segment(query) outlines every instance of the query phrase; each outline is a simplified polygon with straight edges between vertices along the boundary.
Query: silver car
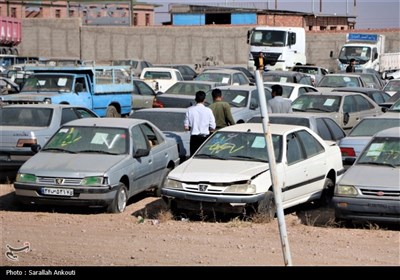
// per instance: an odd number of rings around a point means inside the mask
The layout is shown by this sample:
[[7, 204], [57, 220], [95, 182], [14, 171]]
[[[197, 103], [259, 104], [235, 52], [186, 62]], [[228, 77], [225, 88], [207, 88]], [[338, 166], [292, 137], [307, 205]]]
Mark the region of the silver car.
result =
[[382, 130], [394, 127], [400, 127], [400, 114], [393, 112], [394, 113], [388, 112], [384, 114], [376, 117], [367, 117], [363, 119], [350, 131], [346, 137], [340, 140], [339, 145], [341, 150], [343, 163], [346, 164], [353, 164], [356, 158], [357, 158], [373, 136], [373, 135]]
[[83, 119], [74, 121], [62, 126], [39, 152], [21, 166], [14, 184], [16, 197], [19, 202], [29, 204], [78, 205], [107, 207], [107, 211], [113, 213], [123, 212], [130, 197], [148, 189], [155, 189], [156, 194], [160, 195], [160, 189], [169, 171], [179, 164], [179, 158], [177, 146], [175, 141], [165, 137], [161, 131], [148, 121], [133, 119], [100, 118], [96, 119]]
[[83, 118], [97, 118], [98, 116], [93, 112], [86, 108], [68, 105], [48, 104], [22, 104], [20, 105], [8, 105], [0, 108], [0, 170], [2, 174], [9, 173], [10, 177], [14, 177], [19, 167], [28, 159], [32, 156], [31, 145], [38, 144], [43, 146], [54, 133], [59, 129], [61, 125], [73, 120]]
[[336, 185], [333, 200], [335, 211], [335, 216], [338, 221], [342, 221], [349, 222], [353, 220], [360, 220], [370, 222], [390, 222], [400, 225], [400, 186], [399, 182], [400, 174], [400, 127], [395, 127], [377, 133], [368, 144], [354, 164], [346, 172]]

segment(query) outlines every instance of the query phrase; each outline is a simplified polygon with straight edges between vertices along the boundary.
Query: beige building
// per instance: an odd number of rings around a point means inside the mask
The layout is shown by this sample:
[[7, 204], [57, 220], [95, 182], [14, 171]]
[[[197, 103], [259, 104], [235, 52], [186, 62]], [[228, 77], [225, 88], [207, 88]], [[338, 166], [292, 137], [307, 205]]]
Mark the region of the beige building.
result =
[[156, 5], [132, 1], [107, 1], [103, 0], [85, 1], [36, 1], [0, 0], [0, 16], [4, 17], [25, 18], [82, 18], [82, 24], [87, 25], [104, 25], [149, 26], [154, 25], [154, 9]]

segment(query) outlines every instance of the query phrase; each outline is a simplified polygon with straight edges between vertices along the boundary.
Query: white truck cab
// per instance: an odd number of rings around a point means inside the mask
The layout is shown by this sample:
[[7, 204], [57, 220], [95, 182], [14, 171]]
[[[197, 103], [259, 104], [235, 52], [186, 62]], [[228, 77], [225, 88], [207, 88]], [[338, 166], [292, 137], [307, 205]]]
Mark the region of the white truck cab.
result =
[[249, 70], [255, 70], [254, 59], [259, 56], [259, 52], [263, 53], [266, 60], [265, 70], [290, 70], [295, 65], [306, 65], [306, 56], [305, 51], [306, 47], [305, 38], [305, 32], [304, 28], [298, 27], [278, 27], [260, 26], [248, 31], [247, 38], [247, 42], [250, 46], [248, 65]]
[[144, 81], [156, 92], [164, 92], [167, 90], [178, 81], [183, 81], [183, 78], [179, 70], [173, 68], [153, 67], [146, 67], [141, 71], [140, 79]]

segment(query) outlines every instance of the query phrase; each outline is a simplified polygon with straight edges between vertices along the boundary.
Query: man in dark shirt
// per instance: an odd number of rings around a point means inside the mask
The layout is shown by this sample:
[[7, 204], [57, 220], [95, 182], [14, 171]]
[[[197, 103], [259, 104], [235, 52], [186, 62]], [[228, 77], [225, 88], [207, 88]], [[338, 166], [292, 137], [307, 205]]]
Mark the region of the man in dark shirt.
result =
[[356, 61], [353, 57], [351, 60], [350, 58], [350, 63], [346, 68], [346, 73], [354, 73], [355, 71], [355, 67]]
[[209, 107], [212, 111], [214, 115], [216, 124], [216, 129], [218, 129], [231, 125], [235, 124], [231, 111], [231, 108], [228, 102], [222, 101], [222, 93], [220, 89], [214, 89], [212, 92], [213, 100], [214, 102]]

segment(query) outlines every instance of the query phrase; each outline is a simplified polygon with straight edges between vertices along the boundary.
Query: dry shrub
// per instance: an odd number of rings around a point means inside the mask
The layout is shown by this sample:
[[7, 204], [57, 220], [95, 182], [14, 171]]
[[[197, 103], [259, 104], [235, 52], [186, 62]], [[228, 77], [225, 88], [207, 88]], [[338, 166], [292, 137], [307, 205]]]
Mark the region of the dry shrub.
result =
[[161, 210], [160, 209], [160, 213], [159, 211], [157, 215], [157, 220], [159, 220], [161, 222], [165, 222], [173, 220], [174, 218], [173, 214], [168, 210], [163, 210], [165, 209]]

